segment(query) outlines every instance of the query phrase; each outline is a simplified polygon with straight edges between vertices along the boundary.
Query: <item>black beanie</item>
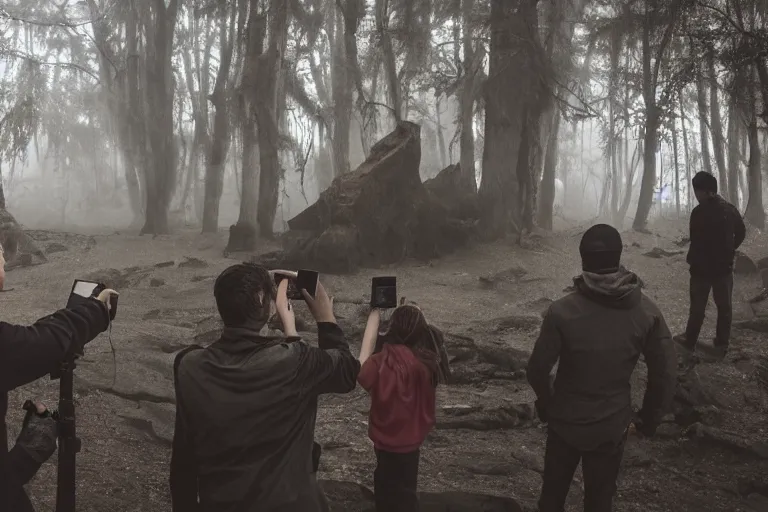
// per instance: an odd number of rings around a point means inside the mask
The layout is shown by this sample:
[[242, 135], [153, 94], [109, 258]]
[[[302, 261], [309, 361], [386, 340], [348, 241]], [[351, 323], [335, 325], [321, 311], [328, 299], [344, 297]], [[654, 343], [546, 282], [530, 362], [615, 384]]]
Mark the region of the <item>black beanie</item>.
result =
[[718, 193], [718, 183], [716, 177], [709, 173], [704, 171], [700, 171], [693, 177], [692, 181], [692, 185], [694, 190], [701, 190], [706, 192], [710, 192], [714, 194]]
[[582, 237], [579, 249], [582, 260], [582, 267], [583, 271], [595, 273], [610, 273], [618, 271], [620, 265], [620, 261], [623, 245], [620, 233], [612, 226], [605, 224], [598, 224], [589, 228]]

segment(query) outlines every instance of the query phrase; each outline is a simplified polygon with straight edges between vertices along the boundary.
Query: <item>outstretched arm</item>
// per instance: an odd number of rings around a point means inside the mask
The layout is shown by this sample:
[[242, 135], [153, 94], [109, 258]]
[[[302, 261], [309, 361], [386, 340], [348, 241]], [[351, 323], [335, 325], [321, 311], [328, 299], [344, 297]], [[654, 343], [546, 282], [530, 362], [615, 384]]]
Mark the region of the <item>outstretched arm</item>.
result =
[[370, 357], [374, 350], [376, 342], [377, 341], [381, 315], [379, 309], [372, 309], [369, 315], [364, 333], [359, 359], [361, 366]]
[[79, 349], [109, 327], [109, 314], [106, 304], [95, 299], [91, 299], [71, 308], [60, 310], [39, 320], [29, 327], [0, 323], [0, 392], [6, 392], [45, 376], [55, 369], [71, 349]]
[[358, 374], [360, 370], [360, 364], [358, 360], [351, 352], [342, 330], [336, 323], [326, 322], [318, 322], [318, 349], [304, 343], [295, 345], [301, 351], [299, 363], [300, 378], [304, 385], [305, 392], [314, 394], [337, 393], [348, 393], [355, 388]]

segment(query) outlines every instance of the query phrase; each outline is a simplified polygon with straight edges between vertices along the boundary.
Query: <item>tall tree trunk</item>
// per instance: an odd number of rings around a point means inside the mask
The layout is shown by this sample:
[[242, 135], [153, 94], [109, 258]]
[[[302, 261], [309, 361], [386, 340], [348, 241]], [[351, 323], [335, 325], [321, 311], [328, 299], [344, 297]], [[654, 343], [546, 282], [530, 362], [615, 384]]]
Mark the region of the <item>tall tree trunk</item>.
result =
[[761, 230], [765, 230], [765, 219], [766, 215], [763, 203], [763, 194], [761, 164], [761, 152], [759, 136], [757, 111], [758, 105], [756, 94], [756, 86], [752, 71], [746, 73], [748, 77], [748, 100], [744, 106], [744, 115], [748, 119], [747, 130], [749, 145], [748, 182], [748, 193], [749, 197], [746, 207], [744, 217], [751, 225]]
[[213, 128], [210, 151], [207, 161], [202, 229], [202, 233], [214, 233], [218, 231], [219, 223], [219, 209], [223, 186], [225, 168], [230, 141], [230, 135], [231, 131], [228, 106], [231, 96], [229, 88], [230, 80], [230, 71], [234, 47], [236, 9], [233, 5], [229, 14], [225, 8], [221, 8], [221, 13], [219, 22], [220, 60], [213, 92], [210, 98], [211, 103], [215, 109]]
[[683, 100], [682, 88], [678, 90], [678, 101], [680, 112], [685, 162], [686, 190], [686, 210], [690, 213], [692, 206], [692, 200], [691, 167], [691, 163], [689, 147], [689, 142], [687, 130], [687, 126]]
[[441, 164], [441, 169], [445, 169], [448, 165], [446, 145], [441, 116], [441, 96], [437, 96], [435, 100], [436, 135], [437, 133], [438, 148]]
[[658, 0], [648, 0], [645, 7], [645, 16], [642, 39], [643, 83], [643, 97], [646, 115], [643, 148], [643, 172], [636, 216], [633, 223], [633, 230], [647, 232], [648, 218], [651, 210], [656, 182], [656, 156], [658, 137], [658, 131], [661, 119], [662, 111], [658, 105], [656, 97], [657, 93], [659, 72], [676, 23], [677, 11], [680, 3], [674, 0], [671, 9], [671, 18], [665, 21], [666, 25], [662, 38], [654, 53], [651, 47], [651, 35], [659, 21], [655, 19], [659, 12], [660, 6]]
[[713, 170], [711, 160], [708, 137], [708, 125], [707, 120], [709, 113], [706, 98], [706, 86], [704, 77], [700, 67], [697, 70], [697, 79], [696, 83], [697, 89], [697, 100], [699, 124], [699, 131], [701, 147], [701, 152], [704, 169], [703, 170], [711, 174]]
[[[266, 52], [259, 57], [258, 70], [254, 86], [252, 100], [255, 110], [258, 133], [260, 163], [258, 221], [261, 236], [271, 239], [274, 235], [274, 222], [278, 201], [279, 185], [282, 171], [279, 159], [279, 127], [278, 96], [280, 89], [279, 84], [283, 78], [282, 62], [286, 44], [288, 23], [288, 5], [284, 0], [271, 0], [269, 12], [270, 19], [269, 34], [269, 45]], [[257, 0], [252, 0], [252, 4], [258, 4]]]
[[146, 218], [140, 234], [165, 234], [169, 232], [168, 219], [168, 212], [175, 187], [177, 150], [173, 136], [173, 111], [175, 88], [172, 66], [173, 41], [178, 13], [178, 0], [171, 0], [168, 6], [158, 0], [151, 4], [150, 10], [154, 11], [154, 20], [146, 19], [146, 53], [148, 57], [144, 90], [148, 108], [145, 117], [150, 159], [144, 169], [146, 178]]
[[676, 121], [673, 117], [672, 132], [673, 151], [674, 163], [675, 187], [674, 185], [675, 199], [676, 213], [678, 220], [681, 215], [680, 185], [680, 177], [679, 154], [678, 135]]
[[555, 182], [558, 164], [559, 150], [558, 146], [559, 138], [559, 130], [561, 118], [561, 113], [559, 109], [555, 108], [553, 114], [552, 126], [549, 132], [549, 139], [546, 144], [546, 147], [542, 177], [542, 184], [540, 188], [540, 194], [537, 204], [537, 223], [539, 227], [548, 230], [553, 230], [553, 216], [555, 197]]
[[[347, 173], [350, 169], [349, 153], [350, 147], [350, 133], [353, 102], [353, 84], [346, 54], [344, 33], [347, 27], [343, 13], [335, 11], [331, 20], [336, 26], [336, 36], [332, 50], [332, 62], [331, 75], [333, 110], [333, 132], [332, 143], [333, 147], [334, 177]], [[356, 26], [348, 27], [356, 31]]]
[[375, 16], [377, 32], [379, 36], [388, 90], [393, 111], [394, 118], [397, 124], [403, 119], [403, 102], [401, 89], [396, 67], [396, 60], [389, 30], [389, 21], [390, 15], [389, 4], [389, 0], [375, 0]]
[[531, 43], [536, 40], [537, 20], [537, 0], [522, 0], [518, 7], [504, 0], [491, 0], [490, 26], [491, 34], [491, 47], [489, 61], [489, 79], [485, 86], [485, 141], [483, 155], [483, 174], [479, 191], [480, 203], [482, 207], [480, 225], [483, 237], [491, 239], [500, 237], [512, 231], [522, 232], [524, 204], [519, 200], [525, 193], [526, 182], [530, 182], [531, 171], [527, 159], [521, 159], [526, 165], [520, 166], [520, 153], [529, 149], [521, 146], [527, 127], [524, 119], [527, 115], [526, 105], [533, 101], [534, 91], [532, 66], [533, 52]]
[[711, 128], [713, 151], [718, 170], [719, 182], [719, 189], [722, 196], [729, 197], [729, 191], [728, 174], [725, 162], [723, 129], [720, 111], [719, 90], [715, 66], [715, 61], [714, 50], [710, 50], [707, 56], [710, 92]]
[[741, 162], [739, 143], [741, 128], [741, 123], [738, 116], [733, 98], [731, 98], [728, 107], [728, 178], [729, 186], [727, 199], [738, 208], [740, 207], [739, 190], [739, 181]]
[[483, 61], [481, 58], [476, 58], [473, 48], [473, 38], [471, 18], [474, 0], [462, 0], [462, 15], [463, 35], [462, 39], [463, 55], [462, 65], [463, 71], [463, 77], [459, 97], [460, 161], [460, 174], [464, 185], [474, 192], [477, 192], [477, 185], [475, 163], [474, 108], [475, 86], [475, 78]]

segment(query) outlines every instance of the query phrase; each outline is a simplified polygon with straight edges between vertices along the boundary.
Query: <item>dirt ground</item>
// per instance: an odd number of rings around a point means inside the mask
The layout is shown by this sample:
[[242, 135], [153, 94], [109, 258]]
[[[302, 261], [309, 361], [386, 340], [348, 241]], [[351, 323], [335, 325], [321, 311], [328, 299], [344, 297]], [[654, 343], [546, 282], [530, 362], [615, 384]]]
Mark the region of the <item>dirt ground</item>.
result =
[[[78, 459], [78, 499], [80, 511], [170, 511], [167, 480], [174, 411], [171, 363], [175, 352], [187, 344], [214, 341], [217, 327], [212, 291], [214, 276], [236, 260], [222, 258], [225, 236], [206, 237], [190, 232], [155, 238], [123, 234], [74, 235], [65, 233], [30, 231], [41, 247], [50, 253], [48, 264], [9, 271], [0, 301], [5, 322], [29, 323], [64, 305], [72, 280], [104, 268], [121, 293], [118, 316], [111, 332], [90, 343], [76, 373], [78, 428], [83, 447]], [[431, 320], [446, 331], [457, 383], [440, 389], [438, 425], [422, 449], [420, 486], [436, 504], [429, 510], [532, 510], [541, 484], [545, 431], [533, 416], [533, 396], [524, 378], [525, 361], [535, 339], [541, 314], [551, 300], [559, 298], [579, 270], [577, 245], [584, 227], [572, 226], [551, 235], [534, 236], [519, 247], [512, 240], [474, 247], [429, 264], [412, 262], [390, 269], [367, 270], [352, 276], [323, 276], [324, 284], [337, 299], [338, 316], [357, 351], [364, 323], [359, 304], [368, 293], [371, 276], [397, 274], [400, 293], [421, 306]], [[765, 331], [735, 328], [729, 358], [718, 364], [682, 360], [676, 412], [652, 440], [631, 438], [627, 448], [615, 506], [616, 511], [768, 511], [768, 399], [754, 381], [755, 358], [768, 355]], [[359, 389], [347, 395], [322, 398], [315, 438], [324, 446], [320, 473], [336, 511], [364, 510], [369, 504], [366, 490], [372, 486], [373, 450], [367, 435], [367, 396]], [[643, 278], [647, 294], [659, 304], [674, 334], [683, 329], [687, 313], [687, 269], [683, 253], [655, 258], [642, 255], [655, 247], [673, 252], [685, 250], [674, 243], [684, 235], [685, 223], [667, 222], [652, 227], [653, 235], [625, 233], [625, 265]], [[8, 423], [12, 440], [21, 422], [23, 399], [32, 398], [56, 406], [58, 383], [44, 379], [11, 393]], [[45, 465], [28, 489], [39, 510], [53, 510], [55, 498], [55, 460]], [[745, 301], [762, 289], [758, 274], [737, 277], [734, 294], [736, 321], [754, 320], [756, 312]], [[744, 251], [756, 260], [768, 255], [766, 236], [752, 231]], [[569, 497], [569, 511], [581, 510], [582, 486], [578, 476]], [[644, 391], [644, 364], [639, 363], [633, 393], [638, 406]], [[483, 505], [466, 493], [507, 498]], [[714, 309], [709, 313], [702, 340], [712, 339]], [[460, 505], [462, 499], [474, 499], [476, 505]], [[264, 243], [263, 252], [277, 248]]]

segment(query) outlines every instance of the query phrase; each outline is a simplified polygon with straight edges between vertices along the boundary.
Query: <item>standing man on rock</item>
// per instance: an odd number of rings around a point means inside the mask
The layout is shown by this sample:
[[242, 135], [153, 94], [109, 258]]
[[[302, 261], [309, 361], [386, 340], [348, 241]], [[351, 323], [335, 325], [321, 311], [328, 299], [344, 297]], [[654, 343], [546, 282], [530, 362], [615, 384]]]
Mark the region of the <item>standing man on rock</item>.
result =
[[732, 318], [733, 269], [735, 253], [745, 239], [747, 229], [737, 208], [718, 195], [718, 180], [712, 175], [703, 171], [697, 173], [692, 180], [692, 184], [698, 204], [693, 210], [690, 217], [690, 245], [687, 257], [687, 261], [690, 266], [690, 305], [689, 316], [685, 333], [674, 337], [675, 342], [688, 351], [693, 352], [697, 347], [698, 338], [704, 321], [706, 308], [711, 290], [717, 310], [716, 334], [712, 347], [703, 344], [698, 347], [717, 359], [723, 359], [728, 351]]
[[[652, 300], [643, 294], [638, 276], [621, 266], [620, 261], [623, 246], [620, 234], [611, 226], [599, 224], [587, 230], [580, 243], [583, 273], [573, 280], [576, 291], [554, 302], [546, 313], [527, 368], [528, 381], [537, 395], [536, 407], [540, 420], [548, 424], [543, 483], [539, 505], [539, 512], [563, 512], [566, 500], [576, 467], [582, 462], [584, 485], [584, 508], [590, 512], [611, 512], [625, 443], [632, 421], [638, 433], [652, 437], [671, 400], [676, 380], [676, 356], [670, 334], [663, 316]], [[631, 407], [630, 380], [641, 353], [647, 367], [647, 387], [642, 407], [636, 418]], [[559, 365], [554, 383], [550, 384], [550, 372], [559, 359]]]

